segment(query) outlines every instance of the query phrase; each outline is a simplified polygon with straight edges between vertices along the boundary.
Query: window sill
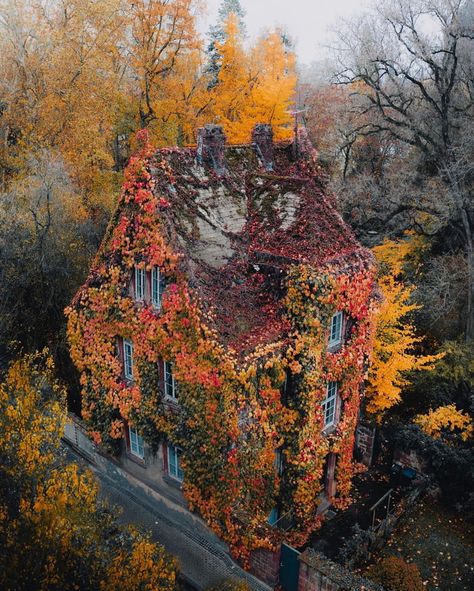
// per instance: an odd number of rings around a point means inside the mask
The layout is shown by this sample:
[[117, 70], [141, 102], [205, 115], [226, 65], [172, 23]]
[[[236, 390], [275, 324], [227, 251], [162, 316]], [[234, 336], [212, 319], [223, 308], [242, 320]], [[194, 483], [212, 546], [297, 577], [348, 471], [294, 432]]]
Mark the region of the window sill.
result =
[[177, 412], [180, 408], [179, 401], [176, 399], [169, 396], [165, 394], [164, 397], [164, 403], [171, 409]]
[[336, 431], [337, 427], [337, 423], [336, 423], [323, 428], [322, 433], [324, 436], [328, 436], [332, 434]]
[[139, 457], [134, 454], [129, 450], [127, 450], [126, 454], [127, 458], [136, 464], [143, 468], [146, 468], [147, 466], [144, 458]]
[[163, 477], [164, 482], [176, 489], [181, 491], [183, 482], [173, 477], [168, 474], [164, 474]]
[[327, 345], [327, 351], [332, 354], [338, 353], [342, 348], [345, 342], [341, 341], [340, 342]]

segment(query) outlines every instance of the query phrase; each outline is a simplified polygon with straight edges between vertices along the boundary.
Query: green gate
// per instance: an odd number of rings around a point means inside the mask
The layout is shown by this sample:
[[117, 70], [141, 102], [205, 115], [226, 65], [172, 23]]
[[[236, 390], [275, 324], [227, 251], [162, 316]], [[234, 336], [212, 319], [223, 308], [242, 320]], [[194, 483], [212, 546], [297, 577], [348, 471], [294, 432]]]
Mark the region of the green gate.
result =
[[299, 566], [299, 559], [298, 559], [300, 552], [290, 546], [283, 543], [281, 547], [281, 552], [279, 576], [279, 582], [284, 591], [297, 591], [298, 586]]

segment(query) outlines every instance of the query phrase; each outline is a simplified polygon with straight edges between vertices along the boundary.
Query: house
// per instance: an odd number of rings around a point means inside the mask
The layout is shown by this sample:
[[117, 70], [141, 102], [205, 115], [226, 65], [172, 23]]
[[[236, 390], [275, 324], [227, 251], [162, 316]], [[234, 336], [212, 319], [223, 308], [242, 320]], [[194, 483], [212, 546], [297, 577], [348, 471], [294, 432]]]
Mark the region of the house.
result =
[[96, 442], [115, 453], [121, 463], [144, 480], [167, 489], [205, 520], [230, 546], [235, 556], [245, 559], [253, 548], [269, 548], [283, 535], [290, 544], [302, 545], [329, 506], [343, 507], [349, 502], [352, 478], [357, 467], [353, 458], [355, 435], [373, 332], [374, 262], [369, 252], [361, 247], [336, 210], [314, 151], [302, 127], [293, 141], [274, 144], [270, 125], [256, 125], [250, 144], [226, 146], [223, 129], [213, 124], [199, 130], [197, 147], [151, 149], [142, 133], [140, 152], [129, 162], [119, 203], [85, 285], [79, 291], [67, 312], [70, 353], [81, 374], [83, 415]]

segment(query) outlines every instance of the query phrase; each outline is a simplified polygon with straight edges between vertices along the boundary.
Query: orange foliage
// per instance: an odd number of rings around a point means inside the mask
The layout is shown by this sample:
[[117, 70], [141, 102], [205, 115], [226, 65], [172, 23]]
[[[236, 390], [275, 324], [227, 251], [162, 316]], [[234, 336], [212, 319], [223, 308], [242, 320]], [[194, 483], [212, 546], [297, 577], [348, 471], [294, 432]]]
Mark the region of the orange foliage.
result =
[[466, 441], [471, 438], [474, 432], [474, 427], [472, 419], [468, 414], [458, 410], [453, 403], [449, 405], [439, 407], [435, 410], [431, 409], [428, 414], [420, 414], [415, 417], [414, 422], [426, 433], [436, 439], [440, 438], [444, 431], [459, 432], [462, 440]]
[[378, 283], [381, 289], [382, 299], [377, 316], [377, 327], [372, 360], [368, 378], [367, 393], [368, 400], [367, 411], [380, 420], [384, 412], [400, 402], [402, 390], [410, 383], [405, 372], [416, 370], [434, 370], [434, 362], [443, 355], [417, 355], [414, 348], [423, 340], [416, 335], [414, 326], [407, 320], [407, 316], [419, 307], [411, 302], [412, 288], [403, 283], [401, 278], [404, 262], [409, 256], [413, 256], [417, 242], [412, 238], [396, 242], [388, 240], [373, 250], [381, 267]]
[[218, 77], [217, 83], [213, 89], [213, 104], [212, 111], [217, 122], [223, 126], [230, 143], [242, 143], [250, 141], [251, 131], [256, 123], [268, 123], [273, 125], [276, 139], [286, 139], [292, 135], [292, 118], [290, 110], [294, 98], [296, 85], [295, 64], [295, 57], [292, 51], [284, 47], [281, 34], [277, 30], [261, 38], [249, 55], [244, 49], [237, 16], [231, 13], [225, 24], [225, 41], [216, 46], [221, 55], [221, 66]]
[[[241, 362], [232, 348], [224, 348], [182, 270], [178, 257], [166, 242], [160, 220], [168, 205], [160, 196], [147, 163], [152, 151], [147, 147], [129, 163], [118, 218], [99, 254], [91, 277], [68, 312], [68, 333], [72, 358], [81, 372], [84, 416], [98, 441], [113, 447], [127, 420], [155, 446], [164, 439], [182, 448], [183, 490], [191, 509], [197, 509], [212, 528], [229, 543], [235, 556], [246, 559], [251, 549], [274, 546], [279, 533], [264, 527], [269, 513], [280, 499], [282, 512], [294, 511], [295, 527], [288, 535], [299, 545], [319, 522], [317, 514], [325, 458], [330, 451], [338, 454], [336, 505], [348, 504], [354, 471], [353, 450], [365, 364], [372, 342], [373, 311], [370, 301], [374, 278], [372, 266], [363, 264], [349, 275], [329, 266], [318, 271], [305, 266], [296, 266], [289, 272], [285, 305], [291, 327], [290, 344], [285, 348], [282, 342], [261, 346]], [[169, 281], [159, 314], [148, 304], [135, 304], [127, 288], [133, 268], [139, 263], [148, 270], [158, 265]], [[328, 380], [340, 381], [344, 412], [334, 432], [327, 436], [322, 433], [323, 417], [321, 406]], [[172, 410], [156, 386], [158, 359], [172, 360], [179, 385], [179, 414]], [[348, 342], [337, 352], [327, 352], [327, 327], [335, 308], [345, 311], [355, 322]], [[134, 340], [134, 383], [125, 382], [115, 348], [116, 336]], [[282, 394], [286, 375], [290, 369], [295, 381], [295, 396], [285, 403]], [[275, 451], [283, 445], [285, 470], [282, 478], [275, 469]], [[165, 160], [159, 162], [160, 174], [171, 184], [173, 174]]]

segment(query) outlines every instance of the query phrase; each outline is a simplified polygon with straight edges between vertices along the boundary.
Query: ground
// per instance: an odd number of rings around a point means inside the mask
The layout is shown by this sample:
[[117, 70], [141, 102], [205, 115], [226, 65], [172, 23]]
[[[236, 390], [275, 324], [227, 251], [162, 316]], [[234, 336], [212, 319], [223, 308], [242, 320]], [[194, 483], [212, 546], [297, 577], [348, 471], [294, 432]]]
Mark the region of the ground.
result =
[[416, 564], [420, 570], [427, 591], [472, 591], [474, 587], [474, 527], [469, 525], [461, 516], [450, 513], [443, 507], [426, 498], [401, 524], [392, 535], [386, 547], [381, 551], [381, 556], [396, 555]]
[[[333, 518], [323, 523], [322, 527], [314, 532], [311, 538], [311, 544], [315, 550], [323, 552], [326, 556], [336, 561], [340, 558], [339, 553], [342, 543], [354, 534], [353, 527], [357, 524], [361, 529], [366, 530], [373, 524], [373, 512], [369, 509], [390, 490], [392, 490], [389, 509], [395, 509], [401, 497], [406, 493], [390, 476], [389, 469], [385, 466], [380, 466], [358, 475], [354, 480], [352, 496], [353, 502], [347, 509], [337, 512]], [[375, 517], [375, 525], [386, 516], [387, 505], [386, 500], [378, 506]]]

